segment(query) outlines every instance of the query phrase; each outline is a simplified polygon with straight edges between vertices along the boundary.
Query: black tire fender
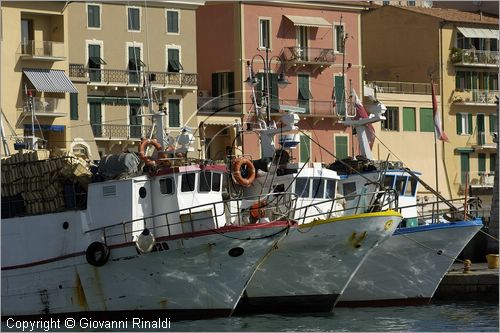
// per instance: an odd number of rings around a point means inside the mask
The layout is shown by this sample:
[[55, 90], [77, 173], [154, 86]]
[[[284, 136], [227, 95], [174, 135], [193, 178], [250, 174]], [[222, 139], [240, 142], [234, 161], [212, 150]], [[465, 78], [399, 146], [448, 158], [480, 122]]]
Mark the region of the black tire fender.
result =
[[86, 251], [86, 256], [87, 262], [91, 265], [98, 267], [102, 266], [107, 263], [110, 253], [109, 247], [105, 244], [101, 242], [95, 242], [91, 243], [88, 247]]

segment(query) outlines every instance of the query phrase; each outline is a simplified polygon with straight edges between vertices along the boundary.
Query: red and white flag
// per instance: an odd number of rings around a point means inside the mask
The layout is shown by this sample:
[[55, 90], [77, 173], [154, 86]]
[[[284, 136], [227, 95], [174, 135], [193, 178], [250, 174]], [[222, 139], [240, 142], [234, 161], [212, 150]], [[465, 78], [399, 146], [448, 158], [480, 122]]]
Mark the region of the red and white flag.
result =
[[441, 119], [440, 116], [440, 112], [438, 111], [437, 100], [435, 93], [433, 80], [431, 80], [432, 101], [434, 125], [436, 137], [440, 140], [447, 142], [449, 141], [448, 137], [447, 136], [442, 129]]
[[[357, 95], [354, 89], [352, 91], [354, 99], [355, 107], [356, 111], [356, 115], [353, 120], [365, 119], [369, 118], [368, 112], [367, 112], [358, 96]], [[370, 147], [371, 148], [372, 148], [375, 140], [375, 131], [373, 125], [370, 123], [366, 125], [366, 132]]]

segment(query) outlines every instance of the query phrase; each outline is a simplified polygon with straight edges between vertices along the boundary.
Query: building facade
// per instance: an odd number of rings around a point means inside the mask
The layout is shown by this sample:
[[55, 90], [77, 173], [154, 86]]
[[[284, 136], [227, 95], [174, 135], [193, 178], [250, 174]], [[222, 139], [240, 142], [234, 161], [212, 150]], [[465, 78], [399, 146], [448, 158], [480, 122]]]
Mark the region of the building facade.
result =
[[[257, 122], [252, 104], [250, 86], [244, 83], [250, 74], [247, 62], [251, 64], [252, 76], [256, 79], [257, 103], [261, 101], [265, 91], [269, 90], [270, 99], [269, 103], [271, 119], [276, 119], [278, 108], [301, 107], [299, 128], [307, 135], [301, 135], [300, 146], [291, 154], [295, 162], [333, 162], [335, 158], [345, 158], [357, 151], [357, 143], [353, 142], [351, 129], [344, 126], [339, 122], [351, 110], [345, 99], [351, 87], [361, 95], [360, 14], [368, 4], [362, 2], [330, 3], [326, 2], [314, 3], [284, 1], [276, 2], [220, 2], [208, 3], [197, 10], [198, 61], [200, 74], [198, 112], [204, 127], [207, 157], [219, 159], [229, 152], [250, 154], [254, 160], [261, 156], [257, 135], [247, 134], [237, 138], [234, 123], [239, 121], [254, 127]], [[283, 73], [290, 84], [283, 88], [278, 87]], [[266, 63], [270, 71], [269, 80], [265, 75]]]

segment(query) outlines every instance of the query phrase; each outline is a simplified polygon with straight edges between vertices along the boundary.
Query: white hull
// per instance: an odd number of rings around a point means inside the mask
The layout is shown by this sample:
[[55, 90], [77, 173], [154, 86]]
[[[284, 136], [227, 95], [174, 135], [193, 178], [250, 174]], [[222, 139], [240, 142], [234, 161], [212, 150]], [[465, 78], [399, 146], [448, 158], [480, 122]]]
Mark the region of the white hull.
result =
[[368, 257], [356, 274], [341, 297], [338, 306], [344, 306], [419, 304], [425, 304], [431, 299], [441, 280], [453, 263], [455, 258], [483, 225], [479, 221], [453, 223], [447, 224], [428, 225], [397, 230], [394, 235], [374, 250]]
[[[40, 216], [2, 220], [2, 316], [16, 316], [71, 313], [105, 313], [125, 314], [129, 311], [163, 311], [174, 314], [178, 318], [184, 314], [192, 316], [226, 315], [230, 315], [258, 265], [264, 260], [273, 247], [286, 233], [287, 223], [220, 228], [216, 232], [208, 231], [157, 238], [157, 251], [139, 255], [133, 242], [111, 245], [109, 261], [99, 268], [87, 263], [85, 253], [90, 240], [82, 230], [70, 230], [81, 226], [80, 213], [68, 212], [50, 215], [50, 221]], [[38, 224], [38, 236], [35, 242], [23, 249], [31, 241], [22, 231], [33, 227]], [[230, 256], [228, 251], [239, 246], [245, 251], [240, 256]], [[66, 232], [56, 220], [70, 221], [70, 228]], [[66, 237], [55, 237], [53, 233], [63, 233]], [[46, 247], [43, 251], [35, 247]]]
[[338, 296], [343, 293], [346, 286], [368, 253], [382, 241], [391, 235], [401, 220], [400, 214], [392, 211], [328, 219], [300, 225], [298, 229], [292, 230], [289, 236], [283, 240], [264, 264], [259, 267], [246, 290], [246, 297], [242, 298], [241, 305], [243, 309], [260, 311], [269, 310], [276, 312], [281, 311], [276, 306], [283, 303], [282, 311], [331, 311]]

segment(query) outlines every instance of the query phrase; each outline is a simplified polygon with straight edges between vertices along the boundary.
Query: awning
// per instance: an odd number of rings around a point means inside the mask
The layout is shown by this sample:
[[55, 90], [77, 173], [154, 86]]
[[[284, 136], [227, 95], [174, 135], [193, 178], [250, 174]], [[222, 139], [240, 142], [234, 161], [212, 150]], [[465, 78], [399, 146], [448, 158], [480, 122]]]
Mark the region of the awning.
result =
[[23, 69], [24, 74], [26, 75], [37, 91], [44, 92], [48, 92], [63, 93], [67, 92], [72, 93], [78, 93], [78, 91], [75, 87], [71, 81], [66, 75], [64, 71], [60, 70], [34, 69]]
[[95, 57], [91, 56], [90, 58], [89, 56], [89, 61], [94, 63], [94, 65], [106, 65], [107, 63], [100, 57]]
[[[65, 126], [63, 125], [40, 125], [37, 124], [34, 126], [35, 130], [36, 131], [40, 131], [40, 128], [43, 131], [62, 132], [64, 132], [65, 128]], [[24, 130], [26, 130], [31, 131], [32, 125], [33, 124], [24, 124]]]
[[169, 59], [168, 62], [168, 72], [178, 72], [181, 70], [183, 70], [183, 68], [179, 61], [175, 59]]
[[467, 38], [484, 38], [497, 39], [499, 34], [499, 30], [484, 28], [479, 28], [461, 27], [457, 27], [458, 30]]
[[323, 18], [319, 17], [298, 16], [288, 15], [284, 15], [285, 17], [291, 21], [292, 21], [295, 26], [317, 27], [327, 27], [331, 28], [332, 26], [333, 25]]

